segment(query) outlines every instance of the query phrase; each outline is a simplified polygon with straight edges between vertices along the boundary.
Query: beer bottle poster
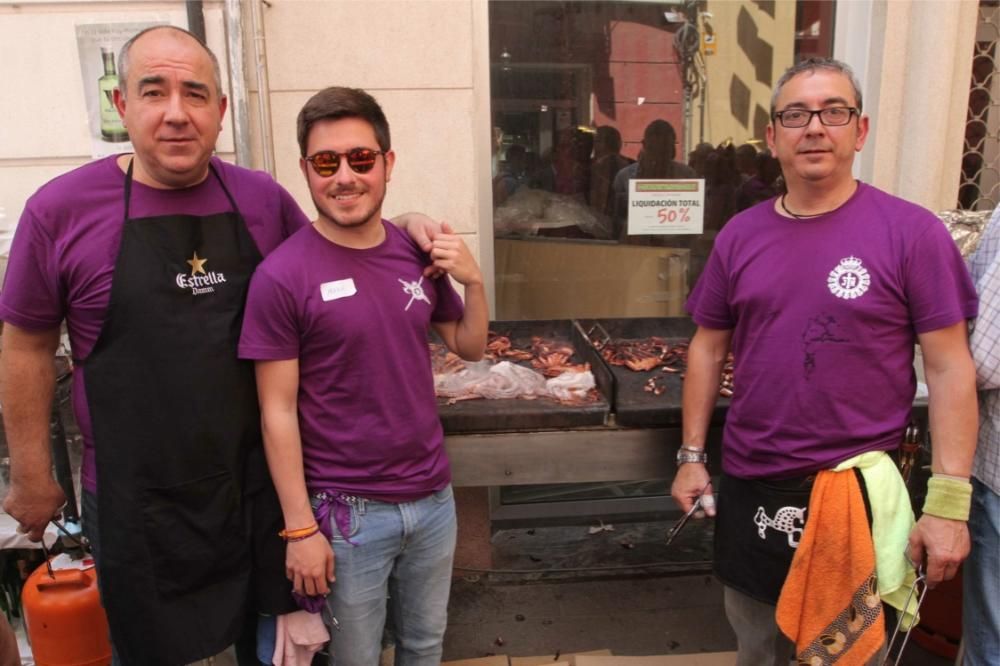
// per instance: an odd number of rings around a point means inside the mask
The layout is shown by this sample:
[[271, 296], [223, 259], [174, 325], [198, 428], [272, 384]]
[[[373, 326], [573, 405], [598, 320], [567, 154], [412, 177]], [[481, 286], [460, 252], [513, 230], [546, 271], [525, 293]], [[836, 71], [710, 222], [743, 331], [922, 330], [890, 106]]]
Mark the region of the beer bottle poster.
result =
[[76, 33], [82, 79], [82, 89], [86, 103], [88, 132], [91, 139], [91, 153], [94, 158], [131, 151], [132, 147], [113, 103], [113, 91], [118, 85], [119, 51], [128, 39], [145, 28], [169, 23], [161, 20], [157, 21], [76, 24]]

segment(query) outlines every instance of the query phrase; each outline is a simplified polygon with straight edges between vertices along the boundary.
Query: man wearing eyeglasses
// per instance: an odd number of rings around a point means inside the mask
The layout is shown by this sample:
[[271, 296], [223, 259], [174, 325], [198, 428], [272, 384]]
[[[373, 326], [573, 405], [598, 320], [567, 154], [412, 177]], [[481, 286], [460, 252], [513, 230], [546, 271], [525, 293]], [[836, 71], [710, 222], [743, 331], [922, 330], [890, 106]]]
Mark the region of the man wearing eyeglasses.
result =
[[[252, 365], [237, 359], [236, 350], [248, 280], [259, 261], [308, 221], [289, 194], [265, 174], [236, 167], [213, 156], [227, 106], [217, 59], [197, 37], [177, 27], [159, 26], [141, 32], [126, 43], [120, 57], [120, 88], [113, 95], [135, 151], [83, 165], [42, 187], [27, 203], [14, 240], [0, 305], [3, 322], [3, 413], [11, 457], [11, 489], [3, 507], [35, 541], [66, 499], [51, 475], [48, 428], [54, 383], [53, 360], [61, 322], [66, 319], [75, 362], [73, 400], [84, 441], [82, 477], [85, 528], [94, 550], [113, 641], [122, 663], [148, 665], [189, 663], [219, 653], [235, 639], [254, 600], [274, 613], [291, 600], [279, 566], [283, 544], [269, 528], [270, 541], [251, 543], [248, 521], [264, 517], [270, 496], [274, 522], [279, 512], [264, 462]], [[251, 568], [269, 548], [278, 553], [276, 585], [252, 587]]]
[[[915, 576], [902, 554], [925, 567], [929, 585], [951, 578], [968, 552], [969, 477], [976, 436], [975, 375], [966, 340], [966, 320], [976, 315], [977, 297], [960, 256], [944, 226], [931, 213], [854, 179], [851, 168], [870, 131], [858, 85], [847, 65], [831, 59], [810, 59], [785, 72], [774, 91], [767, 143], [782, 165], [788, 192], [740, 213], [723, 229], [687, 306], [699, 328], [691, 343], [683, 400], [683, 443], [671, 492], [683, 510], [700, 497], [715, 521], [715, 570], [725, 585], [725, 609], [738, 640], [740, 666], [797, 663], [878, 663], [886, 648], [883, 603], [902, 609]], [[930, 400], [933, 473], [921, 519], [914, 525], [905, 485], [886, 453], [898, 447], [909, 419], [916, 381], [912, 365], [916, 341], [921, 345]], [[722, 368], [730, 347], [735, 357], [735, 388], [723, 435], [722, 475], [716, 504], [703, 450]]]
[[[336, 87], [323, 90], [308, 101], [298, 116], [299, 162], [318, 213], [314, 223], [298, 232], [262, 263], [251, 284], [240, 347], [241, 357], [255, 360], [267, 458], [284, 513], [287, 574], [307, 609], [319, 610], [324, 595], [337, 624], [331, 633], [331, 665], [366, 666], [378, 663], [387, 611], [391, 615], [396, 641], [396, 664], [437, 666], [441, 659], [456, 533], [455, 511], [427, 344], [428, 328], [433, 328], [451, 351], [468, 360], [478, 360], [485, 350], [488, 314], [481, 273], [461, 238], [447, 232], [436, 237], [429, 258], [411, 240], [381, 218], [382, 204], [397, 156], [391, 149], [389, 125], [378, 103], [363, 90]], [[447, 279], [433, 283], [421, 277], [431, 260], [465, 288], [465, 306]]]

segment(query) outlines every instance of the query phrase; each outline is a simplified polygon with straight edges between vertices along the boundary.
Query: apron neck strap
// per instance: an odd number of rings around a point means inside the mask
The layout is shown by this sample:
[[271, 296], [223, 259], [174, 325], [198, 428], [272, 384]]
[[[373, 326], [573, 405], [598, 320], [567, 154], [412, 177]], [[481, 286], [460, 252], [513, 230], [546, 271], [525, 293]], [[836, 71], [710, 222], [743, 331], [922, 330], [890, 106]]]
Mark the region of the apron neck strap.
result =
[[[133, 179], [134, 157], [129, 159], [127, 170], [125, 175], [124, 194], [124, 219], [128, 221], [130, 213], [130, 201]], [[212, 163], [210, 161], [208, 166], [211, 173], [219, 183], [234, 212], [241, 217], [237, 206], [235, 200], [226, 186], [224, 182]]]

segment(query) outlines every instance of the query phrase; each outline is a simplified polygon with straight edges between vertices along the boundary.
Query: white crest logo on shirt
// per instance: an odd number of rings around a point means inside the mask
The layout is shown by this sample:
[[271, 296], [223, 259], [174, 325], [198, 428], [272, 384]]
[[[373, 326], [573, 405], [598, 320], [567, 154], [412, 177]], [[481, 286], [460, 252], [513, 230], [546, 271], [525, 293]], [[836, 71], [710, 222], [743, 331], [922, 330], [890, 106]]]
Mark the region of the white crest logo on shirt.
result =
[[407, 281], [399, 277], [398, 280], [403, 286], [404, 293], [411, 296], [404, 310], [408, 311], [415, 300], [425, 301], [429, 306], [431, 303], [422, 285], [423, 281], [423, 276], [421, 276], [418, 281]]
[[852, 256], [844, 259], [828, 274], [827, 284], [830, 291], [837, 297], [848, 300], [857, 298], [866, 293], [871, 283], [871, 277], [867, 269], [863, 267], [861, 259]]

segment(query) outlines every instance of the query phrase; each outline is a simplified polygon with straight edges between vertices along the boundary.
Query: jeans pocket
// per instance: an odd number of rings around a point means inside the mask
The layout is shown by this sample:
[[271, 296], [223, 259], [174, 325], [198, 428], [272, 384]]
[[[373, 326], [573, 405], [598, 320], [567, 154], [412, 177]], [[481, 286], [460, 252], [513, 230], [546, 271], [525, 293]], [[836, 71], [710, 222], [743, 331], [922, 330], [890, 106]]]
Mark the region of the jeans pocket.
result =
[[438, 504], [445, 504], [451, 500], [453, 496], [453, 488], [451, 484], [449, 484], [444, 488], [434, 492], [431, 496], [433, 501]]
[[[346, 541], [355, 537], [360, 530], [361, 516], [357, 503], [365, 500], [358, 500], [344, 505], [334, 505], [334, 508], [330, 515], [331, 527], [331, 541]], [[342, 518], [338, 521], [338, 512], [343, 517], [345, 509], [347, 514], [345, 522]], [[344, 530], [345, 525], [340, 524], [346, 522], [346, 534]]]

